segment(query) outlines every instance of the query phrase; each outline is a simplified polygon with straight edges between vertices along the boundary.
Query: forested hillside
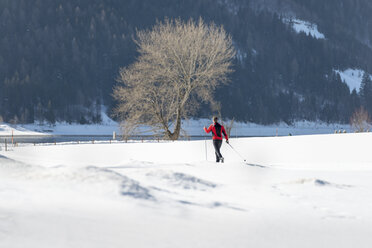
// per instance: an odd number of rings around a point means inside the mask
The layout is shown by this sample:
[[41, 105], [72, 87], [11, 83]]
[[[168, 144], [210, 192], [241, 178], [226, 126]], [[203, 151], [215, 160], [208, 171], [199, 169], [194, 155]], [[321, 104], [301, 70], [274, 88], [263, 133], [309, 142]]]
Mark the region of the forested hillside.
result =
[[[360, 92], [350, 90], [335, 71], [356, 68], [372, 73], [372, 3], [368, 0], [311, 0], [307, 1], [293, 0], [220, 0], [178, 0], [124, 0], [1, 0], [0, 5], [0, 115], [5, 122], [28, 123], [38, 121], [62, 121], [86, 123], [100, 121], [101, 105], [107, 106], [109, 111], [115, 104], [111, 95], [120, 67], [127, 66], [136, 59], [136, 47], [133, 40], [137, 29], [149, 28], [159, 20], [177, 17], [185, 19], [202, 17], [206, 22], [214, 22], [224, 27], [232, 35], [237, 52], [230, 84], [219, 89], [216, 93], [216, 98], [221, 104], [223, 117], [266, 124], [281, 121], [290, 123], [296, 120], [320, 120], [330, 122], [348, 122], [353, 111], [362, 104], [372, 113], [372, 103], [367, 98], [372, 95], [371, 78], [365, 75]], [[302, 32], [296, 32], [291, 24], [293, 19], [304, 20], [315, 24], [325, 38], [317, 38]], [[209, 111], [206, 105], [199, 113], [198, 117], [208, 116]]]

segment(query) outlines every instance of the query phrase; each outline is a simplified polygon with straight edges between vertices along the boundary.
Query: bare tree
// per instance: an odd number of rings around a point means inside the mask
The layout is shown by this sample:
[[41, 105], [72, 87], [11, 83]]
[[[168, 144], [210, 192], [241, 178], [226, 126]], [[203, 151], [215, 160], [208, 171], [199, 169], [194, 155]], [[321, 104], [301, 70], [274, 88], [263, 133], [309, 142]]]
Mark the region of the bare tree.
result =
[[356, 110], [353, 114], [350, 120], [350, 123], [353, 129], [358, 132], [364, 132], [369, 131], [369, 130], [371, 126], [371, 119], [368, 112], [365, 110], [363, 106], [362, 107]]
[[201, 18], [197, 23], [192, 20], [185, 22], [178, 19], [159, 22], [150, 30], [138, 31], [136, 41], [139, 55], [136, 61], [132, 65], [120, 69], [120, 77], [118, 81], [122, 83], [114, 89], [114, 97], [119, 103], [115, 111], [123, 121], [125, 130], [134, 130], [140, 126], [150, 126], [155, 133], [161, 133], [166, 139], [177, 140], [181, 131], [181, 120], [186, 119], [198, 108], [201, 102], [213, 103], [213, 93], [217, 86], [228, 81], [227, 75], [232, 72], [232, 60], [235, 54], [231, 37], [227, 35], [223, 28], [214, 24], [206, 25]]

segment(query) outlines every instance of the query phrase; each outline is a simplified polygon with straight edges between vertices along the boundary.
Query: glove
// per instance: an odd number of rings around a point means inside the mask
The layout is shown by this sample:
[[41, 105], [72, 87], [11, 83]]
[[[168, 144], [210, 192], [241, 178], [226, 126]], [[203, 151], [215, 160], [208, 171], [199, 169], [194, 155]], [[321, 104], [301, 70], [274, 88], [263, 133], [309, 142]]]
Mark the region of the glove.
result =
[[226, 143], [229, 144], [229, 140], [226, 140]]

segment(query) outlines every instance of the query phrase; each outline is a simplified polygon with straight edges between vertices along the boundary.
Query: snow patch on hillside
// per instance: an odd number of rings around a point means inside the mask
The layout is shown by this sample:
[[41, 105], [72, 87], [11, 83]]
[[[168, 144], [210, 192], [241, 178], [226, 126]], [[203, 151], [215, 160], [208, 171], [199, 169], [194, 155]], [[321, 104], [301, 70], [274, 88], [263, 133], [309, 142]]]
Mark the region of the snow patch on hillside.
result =
[[318, 31], [318, 29], [317, 25], [309, 22], [298, 19], [284, 19], [284, 22], [291, 25], [294, 30], [298, 33], [304, 32], [304, 33], [317, 39], [325, 39], [325, 35], [322, 33]]
[[239, 49], [236, 49], [237, 53], [236, 52], [236, 57], [241, 64], [243, 64], [244, 61], [247, 57], [247, 53]]
[[[353, 91], [355, 89], [358, 94], [360, 89], [360, 88], [364, 73], [365, 73], [365, 71], [360, 69], [352, 69], [350, 68], [343, 71], [337, 70], [333, 70], [340, 75], [342, 81], [343, 81], [349, 86], [350, 90], [351, 91]], [[370, 74], [370, 78], [372, 79], [372, 77]]]

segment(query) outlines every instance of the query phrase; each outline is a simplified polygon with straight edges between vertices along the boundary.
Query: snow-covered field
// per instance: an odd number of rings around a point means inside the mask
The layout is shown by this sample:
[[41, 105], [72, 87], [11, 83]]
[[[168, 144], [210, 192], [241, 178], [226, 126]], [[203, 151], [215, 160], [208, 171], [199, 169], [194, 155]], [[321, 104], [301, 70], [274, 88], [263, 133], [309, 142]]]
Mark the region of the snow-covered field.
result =
[[[215, 164], [211, 141], [191, 141], [143, 143], [139, 142], [95, 144], [63, 144], [14, 147], [10, 152], [0, 151], [0, 248], [87, 247], [253, 247], [370, 247], [372, 243], [372, 179], [372, 157], [370, 151], [372, 133], [358, 134], [343, 134], [231, 139], [231, 143], [239, 155], [225, 143], [221, 149], [227, 163]], [[262, 165], [263, 167], [245, 165], [240, 156], [246, 158], [249, 163]]]
[[[0, 136], [21, 135], [25, 136], [44, 135], [112, 135], [114, 131], [119, 134], [119, 124], [108, 117], [106, 113], [103, 110], [101, 113], [102, 120], [102, 124], [91, 124], [83, 125], [74, 123], [70, 124], [65, 122], [58, 122], [53, 125], [46, 123], [39, 123], [19, 125], [12, 125], [5, 123], [0, 123]], [[106, 109], [104, 106], [101, 108]]]
[[19, 135], [43, 135], [43, 133], [36, 131], [32, 129], [26, 128], [28, 127], [18, 126], [16, 127], [8, 124], [0, 123], [0, 136], [4, 136]]

